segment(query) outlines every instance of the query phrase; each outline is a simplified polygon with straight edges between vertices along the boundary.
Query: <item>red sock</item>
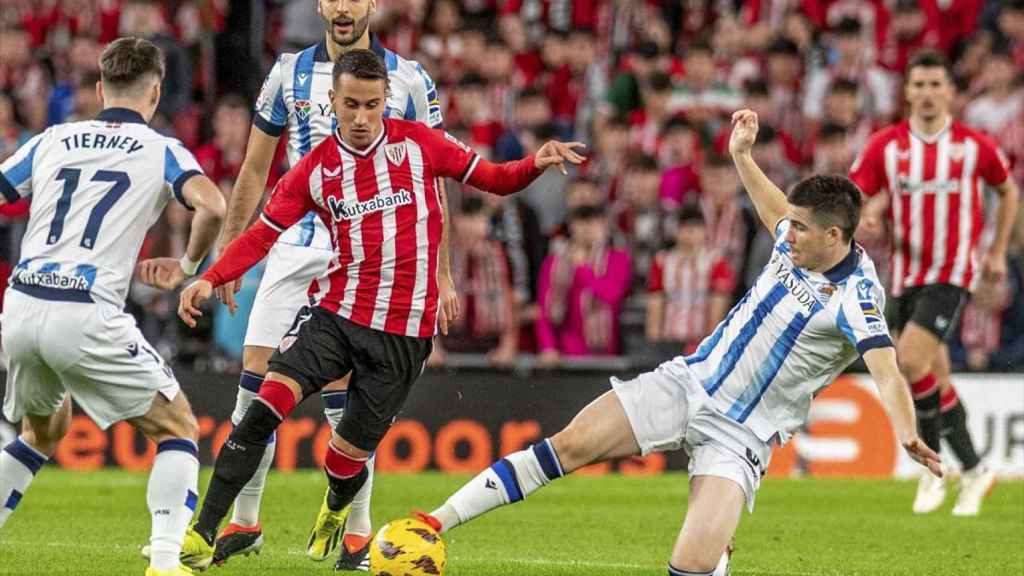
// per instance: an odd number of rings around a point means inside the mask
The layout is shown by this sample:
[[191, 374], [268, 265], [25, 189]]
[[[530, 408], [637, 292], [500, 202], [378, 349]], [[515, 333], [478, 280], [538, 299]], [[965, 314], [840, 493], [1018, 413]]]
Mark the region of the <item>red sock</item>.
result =
[[953, 409], [958, 404], [959, 400], [954, 387], [950, 386], [947, 390], [941, 393], [940, 406], [940, 412], [945, 413]]
[[269, 380], [264, 380], [259, 391], [258, 398], [271, 408], [282, 421], [288, 417], [296, 405], [296, 400], [293, 391], [285, 384], [277, 381]]
[[917, 399], [929, 396], [935, 392], [938, 388], [938, 383], [933, 373], [928, 373], [928, 374], [911, 385], [913, 397]]
[[351, 478], [359, 474], [365, 466], [368, 459], [355, 459], [339, 450], [333, 443], [329, 442], [325, 460], [325, 468], [327, 473], [336, 478], [343, 479]]

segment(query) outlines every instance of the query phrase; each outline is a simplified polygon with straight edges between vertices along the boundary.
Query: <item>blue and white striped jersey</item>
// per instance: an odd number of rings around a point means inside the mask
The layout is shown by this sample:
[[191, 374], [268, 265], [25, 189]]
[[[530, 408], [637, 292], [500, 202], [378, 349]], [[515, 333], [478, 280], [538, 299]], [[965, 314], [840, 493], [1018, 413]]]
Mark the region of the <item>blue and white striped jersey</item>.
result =
[[[862, 249], [855, 245], [847, 258], [823, 274], [796, 267], [790, 258], [790, 245], [785, 239], [790, 223], [782, 219], [775, 229], [776, 242], [770, 260], [751, 289], [693, 354], [684, 359], [690, 373], [699, 381], [719, 412], [747, 426], [763, 441], [776, 437], [782, 444], [805, 423], [812, 398], [834, 380], [857, 356], [875, 348], [892, 346], [887, 325], [883, 317], [884, 293], [873, 263]], [[670, 371], [687, 370], [668, 362], [662, 366]]]
[[[321, 42], [298, 53], [287, 53], [280, 56], [265, 80], [255, 106], [254, 125], [269, 135], [278, 136], [288, 127], [287, 151], [289, 164], [293, 166], [314, 147], [337, 129], [337, 123], [329, 96], [332, 85], [332, 64], [325, 43]], [[440, 127], [443, 121], [440, 102], [433, 81], [418, 63], [408, 60], [385, 48], [371, 34], [371, 48], [385, 63], [389, 75], [390, 93], [387, 100], [385, 116], [421, 122], [435, 128]], [[278, 242], [332, 251], [329, 233], [323, 223], [312, 212], [281, 235]]]
[[0, 165], [0, 191], [9, 203], [31, 195], [30, 217], [21, 248], [21, 259], [13, 271], [10, 288], [44, 299], [84, 302], [102, 300], [123, 307], [137, 258], [148, 228], [159, 218], [171, 196], [187, 206], [180, 190], [188, 178], [202, 173], [199, 164], [178, 140], [164, 136], [149, 127], [138, 112], [121, 108], [107, 108], [93, 120], [55, 125], [33, 138]]

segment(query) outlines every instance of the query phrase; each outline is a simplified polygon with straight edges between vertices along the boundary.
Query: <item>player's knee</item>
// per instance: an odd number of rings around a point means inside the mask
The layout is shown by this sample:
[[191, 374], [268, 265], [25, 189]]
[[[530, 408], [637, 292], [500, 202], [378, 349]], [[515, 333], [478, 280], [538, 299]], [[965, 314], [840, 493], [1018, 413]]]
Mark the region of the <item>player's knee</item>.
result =
[[57, 446], [61, 440], [66, 434], [68, 429], [65, 425], [42, 427], [34, 427], [29, 424], [26, 418], [25, 424], [23, 424], [21, 436], [22, 440], [37, 451], [50, 457], [55, 451]]
[[246, 444], [266, 444], [267, 440], [280, 424], [282, 420], [275, 411], [262, 401], [253, 401], [241, 421], [233, 429], [230, 435], [232, 440]]
[[246, 346], [243, 350], [243, 369], [248, 372], [261, 375], [267, 374], [269, 360], [273, 353], [273, 349], [259, 346]]
[[369, 458], [371, 452], [357, 447], [334, 431], [332, 435], [328, 452], [333, 449], [346, 457], [356, 460], [365, 460]]

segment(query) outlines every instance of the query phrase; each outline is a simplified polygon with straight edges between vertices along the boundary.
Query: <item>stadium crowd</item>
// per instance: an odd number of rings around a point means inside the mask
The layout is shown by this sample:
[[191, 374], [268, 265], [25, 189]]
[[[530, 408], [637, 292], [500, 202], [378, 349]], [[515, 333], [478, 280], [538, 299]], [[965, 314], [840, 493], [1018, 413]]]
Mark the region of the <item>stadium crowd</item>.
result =
[[[535, 353], [544, 365], [556, 366], [567, 358], [685, 352], [707, 335], [756, 276], [771, 251], [771, 237], [760, 229], [726, 152], [730, 112], [745, 106], [762, 118], [756, 159], [772, 180], [784, 189], [809, 173], [846, 173], [872, 131], [903, 116], [902, 74], [909, 57], [922, 48], [940, 49], [952, 61], [958, 93], [955, 115], [994, 137], [1012, 162], [1014, 179], [1024, 184], [1024, 0], [379, 0], [372, 28], [385, 46], [419, 62], [439, 86], [447, 130], [492, 160], [517, 160], [551, 137], [586, 141], [589, 162], [567, 175], [548, 172], [521, 195], [502, 199], [450, 183], [452, 269], [465, 313], [430, 361], [442, 365], [451, 353], [485, 354], [497, 366], [509, 366], [520, 353]], [[197, 157], [206, 172], [229, 197], [245, 151], [253, 97], [277, 53], [315, 44], [323, 35], [313, 0], [234, 3], [223, 0], [27, 0], [5, 4], [0, 14], [0, 160], [48, 125], [97, 114], [98, 54], [104, 45], [122, 34], [150, 38], [167, 53], [167, 74], [154, 126], [180, 139]], [[953, 363], [962, 370], [1006, 370], [1024, 367], [1024, 220], [1018, 218], [1007, 282], [977, 288], [952, 345]], [[205, 331], [185, 336], [174, 316], [175, 299], [135, 283], [128, 303], [148, 338], [180, 361], [209, 362], [212, 341], [216, 368], [233, 369], [240, 354], [246, 313], [259, 281], [259, 269], [247, 276], [235, 318], [222, 309], [205, 317]], [[142, 252], [179, 257], [188, 238], [184, 211], [175, 204], [153, 230]], [[7, 280], [28, 211], [24, 203], [0, 207], [0, 289]], [[885, 275], [886, 245], [867, 246]], [[287, 168], [282, 153], [268, 186]]]

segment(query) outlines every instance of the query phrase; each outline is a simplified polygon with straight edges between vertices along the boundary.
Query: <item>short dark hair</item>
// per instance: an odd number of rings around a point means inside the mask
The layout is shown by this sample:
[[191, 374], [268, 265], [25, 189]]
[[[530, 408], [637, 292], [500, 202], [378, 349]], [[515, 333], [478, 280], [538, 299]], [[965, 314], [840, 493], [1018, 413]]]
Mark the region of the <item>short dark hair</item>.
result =
[[909, 78], [911, 71], [915, 68], [942, 68], [946, 73], [947, 78], [952, 80], [953, 76], [949, 62], [942, 53], [934, 50], [925, 50], [915, 53], [908, 64], [904, 75]]
[[134, 88], [139, 81], [147, 75], [151, 75], [162, 81], [165, 71], [163, 54], [157, 46], [148, 40], [132, 37], [124, 37], [116, 40], [108, 45], [103, 51], [100, 57], [100, 77], [105, 88], [117, 91]]
[[574, 208], [569, 212], [568, 217], [569, 222], [580, 220], [590, 220], [606, 216], [604, 207], [598, 204], [584, 204]]
[[847, 177], [840, 175], [813, 175], [797, 183], [788, 194], [788, 202], [795, 206], [810, 209], [818, 223], [828, 227], [835, 226], [839, 227], [845, 240], [851, 241], [858, 225], [863, 202], [860, 189]]
[[703, 155], [703, 165], [709, 167], [732, 167], [732, 160], [724, 154], [714, 152]]
[[818, 135], [819, 141], [824, 141], [839, 137], [845, 137], [848, 132], [846, 128], [839, 124], [830, 122], [827, 122], [821, 126]]
[[332, 73], [335, 84], [342, 75], [347, 74], [361, 80], [384, 80], [386, 90], [389, 86], [388, 73], [383, 61], [373, 51], [365, 49], [354, 49], [341, 54], [335, 61]]
[[674, 115], [666, 121], [662, 129], [662, 134], [668, 134], [675, 131], [692, 132], [694, 129], [691, 123], [682, 115]]
[[768, 49], [769, 55], [785, 55], [800, 58], [801, 54], [799, 46], [792, 40], [781, 36], [772, 41]]
[[743, 91], [746, 96], [759, 96], [766, 97], [770, 96], [770, 90], [767, 84], [763, 79], [757, 78], [752, 78], [747, 80], [743, 84]]
[[627, 171], [641, 171], [645, 172], [658, 171], [659, 169], [657, 162], [653, 157], [642, 153], [638, 153], [631, 156], [628, 161], [627, 167]]
[[663, 72], [657, 71], [652, 73], [649, 79], [649, 88], [656, 92], [663, 92], [672, 90], [673, 84], [671, 77]]
[[860, 20], [854, 17], [847, 16], [841, 19], [832, 29], [833, 33], [838, 36], [856, 36], [861, 34], [863, 26]]
[[464, 216], [474, 216], [478, 214], [483, 213], [485, 208], [483, 200], [479, 195], [466, 195], [462, 201], [460, 214]]
[[831, 82], [828, 88], [828, 95], [844, 93], [856, 96], [859, 92], [859, 86], [856, 82], [846, 78], [840, 77]]
[[709, 39], [705, 38], [701, 38], [689, 44], [684, 50], [683, 53], [684, 58], [699, 53], [704, 53], [710, 57], [713, 57], [714, 51], [713, 47]]
[[677, 224], [680, 226], [690, 224], [705, 225], [705, 220], [703, 212], [699, 207], [692, 204], [687, 204], [677, 213]]

